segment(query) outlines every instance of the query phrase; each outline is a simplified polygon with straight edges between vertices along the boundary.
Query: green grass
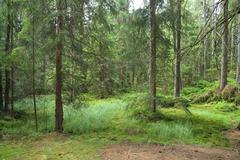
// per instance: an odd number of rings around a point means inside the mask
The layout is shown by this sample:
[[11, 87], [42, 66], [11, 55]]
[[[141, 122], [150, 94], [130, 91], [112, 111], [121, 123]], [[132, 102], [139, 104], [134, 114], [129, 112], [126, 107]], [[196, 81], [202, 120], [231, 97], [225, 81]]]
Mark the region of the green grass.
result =
[[205, 93], [209, 91], [210, 90], [214, 90], [218, 87], [219, 83], [218, 81], [210, 82], [203, 80], [198, 81], [196, 84], [195, 84], [192, 86], [188, 86], [184, 87], [181, 93], [182, 93], [182, 96], [186, 97], [190, 97], [194, 95], [197, 95]]
[[38, 138], [38, 139], [33, 141], [29, 140], [13, 141], [7, 141], [1, 142], [0, 147], [0, 159], [23, 159], [27, 160], [36, 159], [66, 159], [64, 160], [73, 159], [81, 159], [96, 160], [100, 159], [99, 153], [102, 148], [108, 144], [108, 142], [104, 140], [98, 140], [90, 137], [86, 138], [72, 136], [54, 135], [48, 134]]
[[[54, 96], [41, 96], [37, 98], [37, 103], [39, 122], [39, 133], [35, 132], [33, 111], [32, 104], [32, 100], [28, 98], [17, 102], [16, 109], [21, 115], [21, 119], [11, 120], [0, 119], [0, 133], [4, 141], [0, 143], [0, 159], [13, 159], [20, 157], [23, 159], [30, 159], [35, 156], [45, 156], [50, 159], [58, 159], [66, 155], [70, 159], [78, 159], [79, 155], [83, 159], [98, 159], [98, 152], [107, 145], [113, 143], [131, 142], [140, 143], [158, 143], [165, 144], [176, 143], [197, 144], [207, 146], [219, 146], [226, 147], [231, 146], [221, 131], [232, 128], [240, 121], [240, 112], [237, 108], [233, 110], [233, 106], [227, 102], [223, 102], [201, 105], [193, 105], [189, 108], [193, 114], [192, 116], [188, 115], [180, 108], [161, 108], [159, 113], [152, 115], [161, 118], [159, 119], [150, 120], [146, 119], [139, 119], [132, 115], [133, 111], [140, 106], [145, 108], [147, 104], [138, 104], [138, 102], [133, 103], [135, 98], [144, 99], [145, 93], [131, 93], [112, 98], [100, 100], [93, 97], [88, 98], [84, 97], [83, 103], [76, 102], [72, 105], [64, 105], [64, 133], [69, 136], [52, 136], [48, 131], [53, 131], [54, 119]], [[156, 114], [161, 113], [161, 115]]]
[[114, 118], [115, 118], [124, 111], [125, 106], [126, 106], [122, 101], [118, 100], [110, 100], [106, 101], [98, 100], [100, 101], [95, 101], [90, 103], [90, 107], [85, 107], [78, 110], [76, 110], [72, 108], [65, 108], [64, 115], [65, 122], [64, 124], [65, 128], [65, 132], [67, 132], [77, 134], [87, 133], [92, 132], [96, 132], [103, 131], [109, 128], [114, 125], [113, 122]]

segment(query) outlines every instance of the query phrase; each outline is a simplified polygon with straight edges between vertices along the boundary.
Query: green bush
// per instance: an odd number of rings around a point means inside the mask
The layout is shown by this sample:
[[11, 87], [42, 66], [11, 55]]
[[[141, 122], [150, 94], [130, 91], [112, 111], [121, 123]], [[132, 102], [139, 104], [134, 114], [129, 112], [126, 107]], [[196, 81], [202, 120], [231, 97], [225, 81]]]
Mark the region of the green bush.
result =
[[234, 102], [236, 106], [240, 106], [240, 96], [236, 96]]
[[182, 92], [181, 92], [183, 96], [184, 96], [188, 97], [193, 95], [194, 94], [198, 93], [199, 92], [199, 88], [195, 87], [186, 87], [184, 88], [183, 88]]
[[234, 103], [229, 103], [224, 101], [222, 102], [218, 102], [214, 105], [215, 107], [214, 108], [223, 112], [232, 112], [238, 110], [238, 109]]
[[157, 104], [164, 108], [179, 107], [189, 107], [190, 105], [190, 101], [188, 99], [181, 97], [177, 98], [171, 97], [158, 96], [157, 99]]
[[166, 108], [173, 107], [175, 106], [176, 100], [173, 98], [172, 97], [158, 96], [157, 99], [157, 104], [158, 104], [162, 107]]
[[175, 98], [175, 105], [173, 106], [178, 107], [182, 107], [186, 108], [190, 107], [190, 100], [187, 99], [182, 97], [178, 97], [180, 98]]
[[214, 91], [209, 91], [206, 93], [201, 94], [191, 97], [192, 101], [192, 103], [196, 103], [197, 104], [201, 103], [205, 103], [209, 101], [209, 99], [211, 99], [214, 95]]

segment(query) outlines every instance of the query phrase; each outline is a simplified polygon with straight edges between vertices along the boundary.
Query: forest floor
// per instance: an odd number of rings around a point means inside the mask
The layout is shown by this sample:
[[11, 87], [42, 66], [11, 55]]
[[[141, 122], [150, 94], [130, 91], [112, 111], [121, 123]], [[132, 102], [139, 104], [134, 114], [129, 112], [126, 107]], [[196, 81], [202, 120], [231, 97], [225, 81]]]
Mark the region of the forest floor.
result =
[[[119, 97], [102, 100], [92, 100], [88, 107], [77, 111], [65, 106], [65, 134], [59, 134], [52, 132], [54, 121], [54, 97], [49, 97], [45, 99], [38, 98], [39, 116], [40, 126], [38, 134], [34, 130], [34, 118], [28, 119], [31, 114], [26, 113], [25, 117], [12, 121], [8, 119], [0, 119], [0, 160], [53, 160], [57, 159], [64, 160], [159, 160], [240, 160], [240, 131], [233, 129], [236, 124], [239, 120], [240, 110], [230, 111], [221, 111], [222, 103], [197, 105], [192, 105], [190, 109], [194, 116], [188, 117], [182, 109], [176, 108], [171, 108], [161, 109], [161, 112], [166, 116], [174, 118], [152, 122], [141, 121], [131, 118], [126, 112], [126, 104], [129, 103], [129, 99], [132, 95], [125, 97]], [[31, 99], [16, 103], [16, 108], [20, 108], [26, 111], [31, 111]], [[47, 127], [44, 119], [46, 110], [48, 111], [48, 116]], [[50, 107], [43, 109], [45, 103]], [[139, 93], [137, 97], [142, 96]]]
[[103, 160], [239, 160], [240, 158], [240, 157], [239, 153], [231, 149], [213, 148], [207, 148], [191, 145], [157, 145], [143, 144], [139, 145], [133, 144], [121, 144], [119, 145], [113, 145], [107, 148], [103, 153]]
[[[204, 147], [196, 145], [189, 145], [181, 144], [171, 145], [153, 144], [141, 143], [143, 144], [135, 143], [120, 143], [112, 141], [101, 139], [94, 138], [90, 136], [70, 136], [62, 134], [53, 133], [49, 133], [37, 138], [38, 139], [32, 140], [27, 139], [19, 141], [20, 140], [10, 140], [0, 143], [0, 151], [4, 151], [5, 157], [0, 153], [1, 160], [6, 160], [10, 159], [19, 160], [52, 160], [56, 159], [63, 160], [160, 160], [158, 159], [165, 160], [239, 160], [240, 158], [239, 150], [239, 146], [233, 146], [232, 148], [214, 147]], [[240, 132], [238, 131], [230, 131], [225, 134], [238, 141], [233, 141], [234, 145], [240, 142]]]
[[143, 144], [126, 143], [116, 144], [112, 141], [90, 137], [74, 136], [69, 136], [67, 135], [54, 133], [46, 134], [33, 140], [34, 139], [29, 140], [27, 139], [19, 141], [20, 140], [10, 140], [6, 141], [0, 145], [1, 151], [5, 150], [5, 155], [0, 156], [1, 160], [6, 160], [10, 159], [19, 160], [52, 160], [56, 159], [63, 160], [128, 160], [199, 160], [240, 160], [240, 146], [238, 145], [235, 146], [236, 143], [240, 144], [240, 131], [230, 131], [225, 134], [230, 137], [234, 144], [233, 148], [212, 147], [202, 147], [195, 145], [188, 145], [180, 144], [172, 145], [150, 144]]
[[186, 145], [182, 144], [174, 145], [170, 145], [148, 144], [134, 144], [130, 143], [126, 144], [116, 144], [108, 146], [102, 153], [102, 159], [105, 160], [240, 160], [240, 130], [231, 130], [224, 133], [229, 140], [233, 147], [231, 148], [207, 147], [203, 147], [195, 145]]
[[240, 130], [231, 130], [225, 132], [225, 136], [229, 139], [231, 144], [232, 144], [233, 148], [206, 147], [202, 147], [195, 145], [186, 145], [182, 144], [174, 145], [170, 145], [148, 144], [117, 144], [108, 146], [102, 153], [102, 159], [105, 160], [240, 160]]

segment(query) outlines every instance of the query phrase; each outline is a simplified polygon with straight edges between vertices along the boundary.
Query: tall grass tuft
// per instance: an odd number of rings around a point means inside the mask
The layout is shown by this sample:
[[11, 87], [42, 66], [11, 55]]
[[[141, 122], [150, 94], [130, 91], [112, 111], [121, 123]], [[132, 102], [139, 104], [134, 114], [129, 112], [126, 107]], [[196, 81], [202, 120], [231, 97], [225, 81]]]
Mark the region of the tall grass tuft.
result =
[[68, 132], [77, 134], [93, 132], [97, 132], [105, 130], [113, 126], [113, 122], [116, 117], [123, 112], [124, 112], [125, 105], [120, 101], [117, 102], [119, 103], [102, 103], [96, 104], [90, 107], [87, 107], [76, 110], [72, 108], [65, 108], [64, 115], [64, 122], [65, 131]]
[[184, 142], [191, 141], [193, 137], [192, 126], [192, 124], [188, 123], [181, 123], [173, 122], [161, 121], [161, 122], [149, 124], [147, 132], [148, 136], [152, 139], [157, 139], [162, 141], [160, 142], [164, 142], [175, 141]]

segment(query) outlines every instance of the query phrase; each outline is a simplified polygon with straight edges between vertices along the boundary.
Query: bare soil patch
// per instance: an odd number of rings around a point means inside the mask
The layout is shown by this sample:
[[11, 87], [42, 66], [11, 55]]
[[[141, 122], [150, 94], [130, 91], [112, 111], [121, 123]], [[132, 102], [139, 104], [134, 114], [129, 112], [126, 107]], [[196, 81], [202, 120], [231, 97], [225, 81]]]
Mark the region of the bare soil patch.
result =
[[103, 153], [102, 154], [102, 159], [105, 160], [240, 160], [240, 155], [237, 151], [233, 149], [213, 148], [205, 148], [197, 146], [191, 145], [171, 145], [163, 146], [165, 145], [135, 144], [121, 144], [119, 145], [112, 145], [105, 149]]
[[235, 150], [240, 153], [240, 131], [238, 130], [232, 130], [225, 132], [225, 136], [230, 140], [230, 143], [234, 146]]

